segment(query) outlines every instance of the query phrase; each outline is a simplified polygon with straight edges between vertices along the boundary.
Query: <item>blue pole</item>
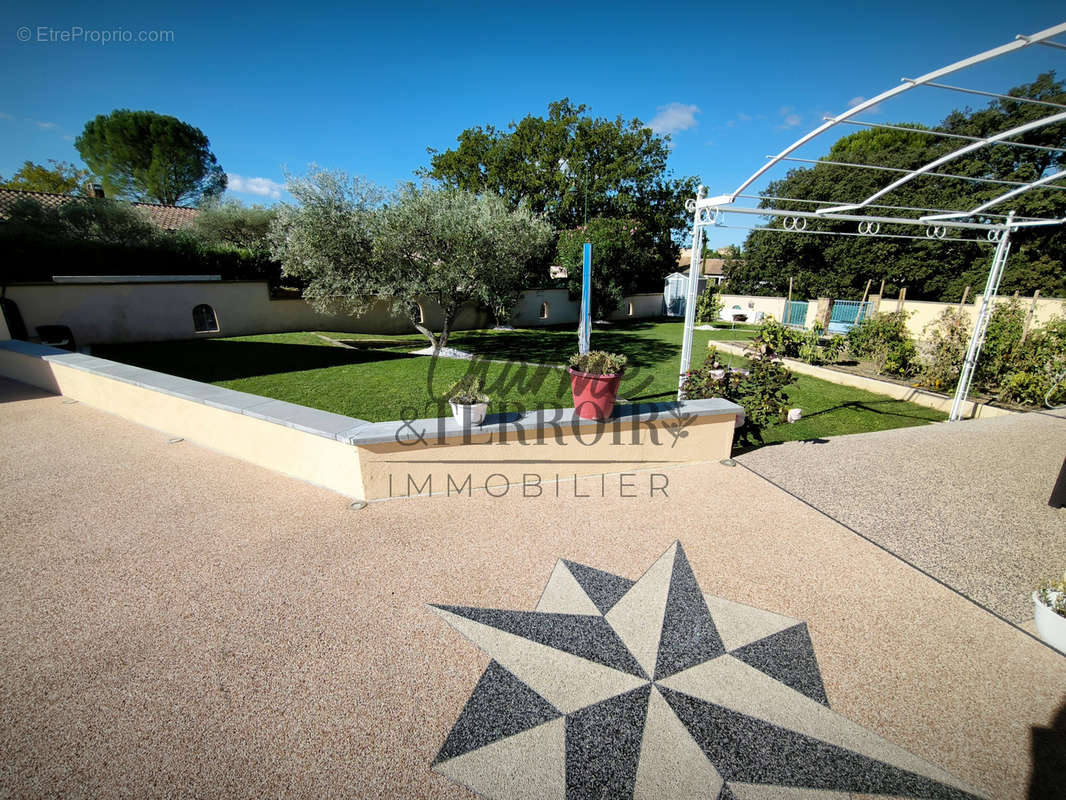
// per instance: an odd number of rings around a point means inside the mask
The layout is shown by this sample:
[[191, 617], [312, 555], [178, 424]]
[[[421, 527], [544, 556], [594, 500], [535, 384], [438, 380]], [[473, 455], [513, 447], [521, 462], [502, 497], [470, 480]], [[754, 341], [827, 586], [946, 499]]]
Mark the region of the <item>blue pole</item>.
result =
[[589, 352], [591, 324], [591, 276], [592, 254], [592, 243], [585, 242], [583, 252], [583, 269], [582, 286], [581, 317], [579, 329], [579, 355]]

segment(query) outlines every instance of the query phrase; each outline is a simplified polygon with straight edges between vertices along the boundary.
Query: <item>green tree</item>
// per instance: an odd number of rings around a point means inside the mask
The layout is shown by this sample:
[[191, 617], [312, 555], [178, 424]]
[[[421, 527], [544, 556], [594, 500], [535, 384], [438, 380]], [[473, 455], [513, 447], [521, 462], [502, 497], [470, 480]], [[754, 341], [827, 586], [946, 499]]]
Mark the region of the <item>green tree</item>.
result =
[[592, 313], [594, 318], [603, 318], [620, 308], [626, 295], [649, 289], [661, 291], [664, 277], [676, 266], [657, 258], [655, 241], [650, 232], [638, 220], [597, 217], [573, 230], [563, 231], [558, 238], [556, 258], [559, 264], [567, 268], [570, 293], [580, 297], [582, 281], [584, 242], [591, 242], [593, 246], [592, 289]]
[[108, 115], [100, 115], [87, 123], [82, 133], [75, 141], [75, 146], [86, 164], [101, 180], [105, 193], [110, 197], [175, 205], [183, 202], [194, 204], [221, 195], [227, 184], [226, 176], [209, 146], [209, 141], [202, 131], [176, 118], [149, 111], [134, 111], [119, 109]]
[[268, 237], [271, 225], [277, 214], [275, 209], [256, 205], [246, 206], [237, 200], [228, 200], [224, 202], [214, 202], [204, 206], [192, 225], [192, 231], [200, 240], [209, 245], [227, 247], [255, 253], [263, 253], [269, 249]]
[[[395, 201], [381, 209], [375, 229], [374, 252], [379, 268], [376, 279], [379, 294], [392, 298], [394, 310], [409, 311], [413, 325], [426, 336], [435, 350], [446, 345], [454, 318], [464, 303], [479, 302], [497, 310], [514, 307], [527, 264], [539, 258], [552, 239], [551, 226], [533, 214], [525, 203], [512, 210], [499, 197], [450, 188], [433, 189], [407, 186]], [[442, 309], [443, 323], [437, 336], [410, 311], [423, 296], [434, 300]]]
[[150, 219], [145, 212], [126, 203], [93, 199], [75, 199], [56, 206], [44, 206], [31, 197], [13, 203], [3, 227], [4, 233], [14, 238], [22, 237], [32, 241], [50, 241], [76, 243], [87, 242], [112, 245], [135, 246], [149, 245], [161, 240], [166, 236]]
[[[781, 295], [793, 277], [793, 296], [860, 297], [867, 280], [887, 280], [886, 292], [895, 293], [905, 285], [912, 299], [958, 300], [967, 284], [982, 287], [992, 258], [989, 246], [976, 243], [947, 244], [923, 240], [825, 236], [784, 232], [781, 217], [747, 236], [743, 261], [729, 260], [725, 268], [732, 292]], [[810, 201], [857, 202], [879, 190], [899, 174], [842, 166], [838, 163], [876, 165], [908, 171], [959, 148], [959, 140], [929, 135], [921, 125], [909, 124], [913, 131], [878, 129], [861, 131], [838, 140], [817, 166], [789, 171], [786, 177], [767, 186], [766, 195]], [[1017, 233], [1000, 290], [1029, 293], [1039, 288], [1046, 295], [1066, 294], [1066, 230], [1062, 227], [1025, 229]], [[949, 162], [940, 172], [969, 177], [1011, 182], [1028, 181], [1066, 166], [1066, 152], [996, 145]], [[939, 209], [968, 209], [1005, 192], [1011, 186], [923, 175], [876, 201], [884, 205]], [[983, 137], [1046, 115], [1046, 107], [999, 98], [980, 111], [953, 111], [933, 130], [965, 136]], [[1021, 216], [1066, 217], [1066, 191], [1043, 187], [990, 210], [1003, 213], [1014, 207]], [[1050, 72], [1011, 90], [1010, 95], [1066, 104], [1064, 85]], [[1059, 122], [1014, 140], [1051, 148], [1066, 148], [1066, 125]], [[812, 221], [808, 229], [855, 234], [855, 223]], [[811, 210], [811, 202], [764, 202], [764, 207]], [[922, 228], [908, 227], [881, 231], [922, 236]]]
[[655, 134], [637, 118], [627, 122], [589, 116], [585, 105], [575, 105], [566, 98], [549, 104], [547, 118], [529, 115], [502, 132], [491, 125], [467, 129], [458, 136], [458, 147], [442, 152], [430, 150], [430, 165], [418, 173], [447, 185], [480, 194], [489, 193], [503, 198], [512, 210], [525, 201], [535, 215], [543, 215], [557, 231], [573, 229], [597, 217], [637, 220], [650, 237], [657, 260], [675, 265], [678, 250], [675, 240], [689, 226], [689, 218], [683, 202], [696, 193], [696, 178], [674, 179], [667, 168], [669, 137]]
[[87, 170], [80, 169], [71, 163], [49, 159], [50, 167], [27, 160], [19, 170], [6, 180], [0, 175], [0, 188], [60, 194], [90, 195], [91, 175]]
[[[539, 258], [551, 239], [551, 228], [523, 206], [511, 211], [499, 197], [474, 195], [462, 190], [406, 187], [387, 203], [381, 191], [369, 183], [338, 173], [315, 168], [304, 178], [289, 177], [287, 188], [298, 203], [280, 205], [270, 232], [271, 252], [282, 263], [284, 273], [306, 281], [305, 297], [317, 308], [363, 313], [381, 299], [389, 300], [395, 312], [405, 314], [436, 350], [446, 345], [454, 317], [464, 303], [474, 301], [498, 309], [513, 306], [528, 262]], [[444, 318], [439, 336], [422, 323], [414, 309], [423, 297], [437, 301]]]

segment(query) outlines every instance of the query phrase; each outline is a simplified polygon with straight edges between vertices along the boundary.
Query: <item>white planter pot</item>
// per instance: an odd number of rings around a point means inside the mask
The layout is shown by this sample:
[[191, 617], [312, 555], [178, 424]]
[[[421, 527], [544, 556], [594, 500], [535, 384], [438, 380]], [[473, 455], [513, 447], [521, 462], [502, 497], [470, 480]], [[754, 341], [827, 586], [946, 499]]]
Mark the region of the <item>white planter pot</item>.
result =
[[469, 405], [458, 404], [454, 402], [450, 402], [454, 418], [459, 425], [464, 428], [481, 425], [486, 415], [488, 404], [484, 403]]
[[1038, 594], [1034, 592], [1033, 596], [1035, 611], [1035, 624], [1041, 639], [1054, 648], [1066, 654], [1066, 619], [1053, 611], [1040, 601]]

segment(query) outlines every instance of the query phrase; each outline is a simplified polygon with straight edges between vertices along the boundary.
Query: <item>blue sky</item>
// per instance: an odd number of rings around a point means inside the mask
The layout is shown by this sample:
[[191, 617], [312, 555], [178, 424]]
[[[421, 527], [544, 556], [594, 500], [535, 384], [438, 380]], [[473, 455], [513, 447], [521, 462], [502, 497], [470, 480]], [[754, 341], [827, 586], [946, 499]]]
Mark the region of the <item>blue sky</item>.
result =
[[[426, 147], [447, 149], [463, 129], [484, 123], [501, 127], [530, 113], [544, 115], [549, 102], [568, 96], [598, 116], [639, 118], [674, 137], [670, 166], [676, 175], [698, 175], [714, 193], [729, 191], [777, 151], [817, 124], [823, 114], [840, 112], [857, 97], [869, 97], [911, 77], [1066, 19], [1062, 5], [1051, 2], [957, 2], [835, 3], [686, 3], [665, 1], [656, 3], [405, 3], [276, 5], [268, 3], [96, 4], [12, 2], [0, 10], [0, 64], [6, 78], [0, 91], [0, 174], [11, 175], [26, 159], [79, 161], [72, 141], [89, 119], [117, 108], [148, 109], [178, 117], [204, 130], [231, 181], [231, 195], [248, 202], [273, 202], [283, 195], [284, 171], [302, 173], [310, 162], [359, 174], [389, 187], [427, 163]], [[1032, 47], [1024, 53], [967, 75], [965, 85], [1003, 91], [1053, 65], [1066, 76], [1066, 52]], [[952, 93], [922, 88], [871, 120], [935, 122], [965, 100]], [[172, 42], [101, 42], [106, 34], [137, 37], [142, 32], [164, 31]], [[709, 242], [714, 246], [743, 240], [744, 232], [723, 230]], [[817, 158], [832, 142], [825, 141], [806, 154]]]

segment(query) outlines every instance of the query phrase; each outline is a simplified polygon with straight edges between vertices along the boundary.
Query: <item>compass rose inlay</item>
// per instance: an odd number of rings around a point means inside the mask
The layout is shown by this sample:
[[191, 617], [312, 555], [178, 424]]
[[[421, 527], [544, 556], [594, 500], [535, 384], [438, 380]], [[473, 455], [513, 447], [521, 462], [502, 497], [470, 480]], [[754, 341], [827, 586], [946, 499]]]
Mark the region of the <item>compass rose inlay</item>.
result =
[[679, 541], [635, 581], [562, 559], [557, 562], [535, 611], [514, 611], [443, 605], [431, 608], [492, 658], [435, 759], [434, 770], [493, 800], [605, 799], [744, 800], [828, 798], [854, 793], [893, 797], [959, 800], [978, 796], [958, 779], [831, 710], [805, 622], [702, 593]]

